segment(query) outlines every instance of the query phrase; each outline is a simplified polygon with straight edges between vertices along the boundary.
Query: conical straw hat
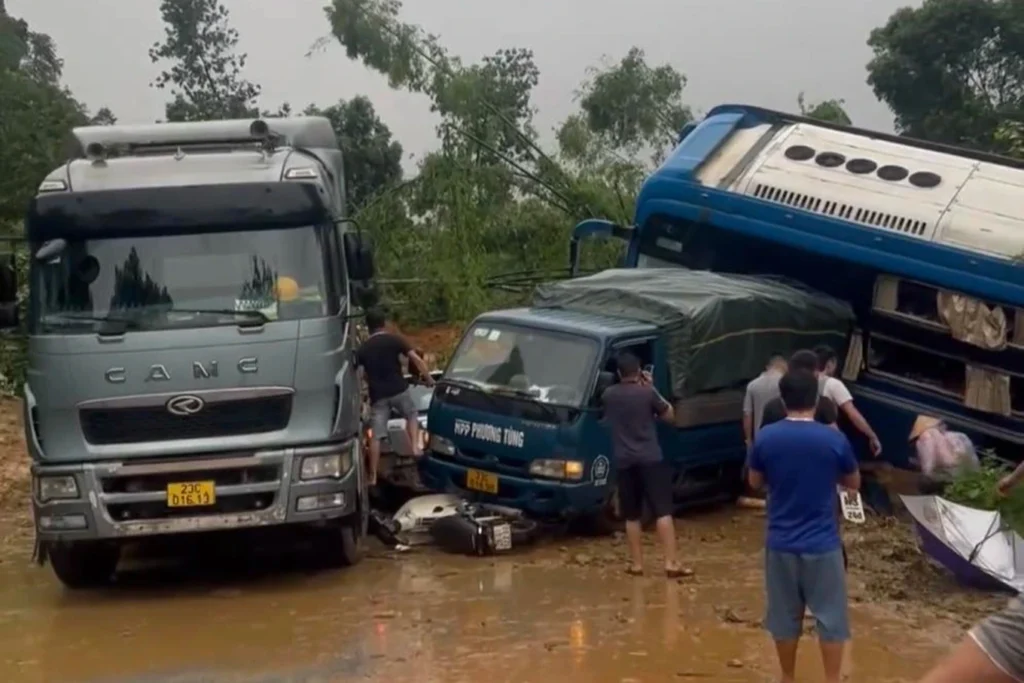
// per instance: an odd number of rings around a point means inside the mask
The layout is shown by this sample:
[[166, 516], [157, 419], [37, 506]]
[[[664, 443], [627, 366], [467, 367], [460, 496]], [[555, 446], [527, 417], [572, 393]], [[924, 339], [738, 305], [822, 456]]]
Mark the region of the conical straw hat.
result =
[[912, 441], [919, 437], [925, 431], [940, 424], [942, 422], [937, 418], [926, 415], [920, 415], [916, 418], [907, 441]]

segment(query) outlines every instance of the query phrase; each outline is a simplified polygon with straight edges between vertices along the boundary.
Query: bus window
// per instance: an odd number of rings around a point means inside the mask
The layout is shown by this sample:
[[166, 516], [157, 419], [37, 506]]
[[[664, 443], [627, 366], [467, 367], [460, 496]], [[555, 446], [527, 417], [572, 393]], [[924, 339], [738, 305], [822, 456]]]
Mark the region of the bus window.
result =
[[934, 353], [922, 348], [901, 343], [886, 337], [872, 336], [870, 340], [867, 367], [869, 372], [878, 376], [896, 380], [962, 399], [965, 395], [966, 369], [964, 362], [950, 357]]

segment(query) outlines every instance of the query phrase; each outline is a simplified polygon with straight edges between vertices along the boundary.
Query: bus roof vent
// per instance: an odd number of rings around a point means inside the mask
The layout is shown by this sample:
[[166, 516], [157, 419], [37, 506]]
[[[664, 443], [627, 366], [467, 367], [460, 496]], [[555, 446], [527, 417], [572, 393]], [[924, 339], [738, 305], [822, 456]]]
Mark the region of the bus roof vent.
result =
[[878, 210], [872, 210], [852, 204], [787, 190], [769, 184], [756, 184], [753, 197], [819, 214], [923, 238], [928, 230], [928, 222]]

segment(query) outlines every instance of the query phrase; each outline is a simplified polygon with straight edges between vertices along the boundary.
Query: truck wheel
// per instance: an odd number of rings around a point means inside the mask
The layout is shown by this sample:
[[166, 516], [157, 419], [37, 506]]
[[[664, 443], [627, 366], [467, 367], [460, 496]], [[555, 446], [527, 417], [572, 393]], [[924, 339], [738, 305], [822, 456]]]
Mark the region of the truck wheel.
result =
[[324, 542], [325, 557], [329, 566], [336, 568], [354, 566], [362, 560], [364, 549], [364, 536], [356, 526], [361, 524], [361, 520], [358, 516], [355, 520], [347, 520], [339, 525], [328, 530]]
[[576, 519], [570, 527], [571, 532], [586, 536], [599, 537], [611, 536], [616, 530], [621, 529], [622, 519], [619, 505], [617, 488], [614, 488], [605, 501], [601, 509], [595, 513]]
[[102, 587], [109, 584], [116, 570], [120, 557], [120, 547], [114, 544], [90, 542], [77, 542], [65, 544], [53, 544], [47, 551], [47, 556], [55, 574], [66, 587], [72, 589], [85, 589]]

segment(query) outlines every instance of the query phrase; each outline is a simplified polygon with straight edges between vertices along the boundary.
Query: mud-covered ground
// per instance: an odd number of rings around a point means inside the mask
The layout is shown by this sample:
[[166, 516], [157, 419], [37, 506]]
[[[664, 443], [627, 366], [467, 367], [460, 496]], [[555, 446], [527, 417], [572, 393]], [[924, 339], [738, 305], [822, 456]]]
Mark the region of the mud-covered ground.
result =
[[[759, 625], [763, 602], [760, 575], [763, 512], [728, 507], [678, 520], [682, 554], [693, 575], [671, 582], [653, 572], [639, 580], [624, 575], [621, 539], [550, 539], [506, 558], [458, 558], [423, 549], [400, 555], [375, 546], [361, 566], [345, 571], [319, 572], [309, 558], [277, 548], [201, 547], [178, 562], [128, 570], [109, 591], [79, 594], [65, 592], [47, 570], [32, 566], [27, 467], [17, 402], [0, 402], [0, 681], [52, 681], [167, 682], [255, 681], [262, 683], [329, 681], [489, 682], [770, 681], [774, 670], [770, 647]], [[907, 521], [875, 519], [844, 531], [850, 553], [855, 639], [847, 664], [848, 681], [915, 681], [972, 622], [1001, 605], [1005, 598], [962, 589], [918, 552]], [[821, 680], [816, 653], [809, 645], [800, 651], [808, 683]], [[432, 353], [453, 342], [451, 334], [437, 334], [439, 340], [415, 338], [414, 343]], [[655, 569], [660, 559], [651, 545], [648, 565]]]

